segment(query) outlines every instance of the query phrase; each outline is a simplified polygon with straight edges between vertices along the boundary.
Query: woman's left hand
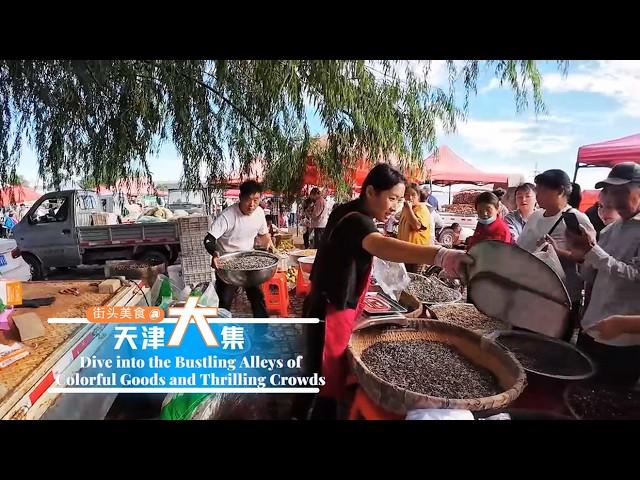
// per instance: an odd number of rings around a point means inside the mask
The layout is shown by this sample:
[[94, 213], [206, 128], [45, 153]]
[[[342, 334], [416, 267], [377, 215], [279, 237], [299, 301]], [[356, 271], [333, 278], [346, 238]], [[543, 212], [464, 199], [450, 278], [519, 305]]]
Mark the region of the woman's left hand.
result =
[[556, 251], [558, 250], [558, 246], [556, 240], [552, 237], [549, 235], [545, 235], [544, 240], [545, 241], [551, 245]]
[[609, 340], [618, 337], [624, 333], [624, 319], [618, 315], [613, 315], [602, 320], [589, 329], [590, 330], [597, 333], [599, 337], [604, 340]]

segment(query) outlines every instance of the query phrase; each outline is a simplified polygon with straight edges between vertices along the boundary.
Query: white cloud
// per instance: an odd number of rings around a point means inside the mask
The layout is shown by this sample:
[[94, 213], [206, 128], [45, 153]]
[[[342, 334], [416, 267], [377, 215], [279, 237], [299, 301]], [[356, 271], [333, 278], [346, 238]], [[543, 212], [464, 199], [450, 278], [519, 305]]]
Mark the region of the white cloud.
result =
[[605, 60], [596, 62], [594, 67], [589, 69], [585, 68], [579, 69], [579, 73], [570, 73], [565, 77], [558, 73], [552, 73], [543, 76], [543, 88], [549, 91], [558, 93], [573, 92], [587, 92], [600, 94], [612, 98], [620, 104], [622, 112], [629, 116], [640, 117], [640, 61], [634, 60]]
[[567, 151], [573, 148], [573, 137], [556, 132], [552, 125], [555, 121], [512, 121], [500, 120], [496, 121], [471, 119], [458, 125], [458, 134], [478, 152], [490, 152], [500, 156], [512, 156], [519, 153], [554, 154]]
[[[612, 99], [620, 104], [620, 112], [626, 115], [634, 117], [640, 117], [640, 60], [604, 60], [582, 64], [578, 64], [573, 71], [564, 76], [559, 72], [553, 72], [542, 75], [542, 84], [543, 90], [554, 93], [585, 92], [599, 94]], [[480, 95], [499, 88], [500, 83], [497, 78], [493, 78], [488, 84], [478, 90]]]
[[492, 78], [488, 84], [478, 90], [478, 94], [481, 95], [487, 93], [500, 87], [500, 80], [497, 78]]
[[[425, 70], [428, 60], [402, 60], [394, 64], [393, 69], [400, 79], [403, 80], [406, 78], [406, 71], [409, 70], [417, 77], [422, 79], [425, 78]], [[427, 77], [431, 84], [438, 87], [443, 88], [448, 86], [448, 78], [449, 72], [446, 60], [431, 60], [429, 71]], [[383, 69], [379, 61], [366, 61], [367, 64], [376, 78], [383, 79]], [[456, 60], [454, 63], [458, 68], [462, 63]]]

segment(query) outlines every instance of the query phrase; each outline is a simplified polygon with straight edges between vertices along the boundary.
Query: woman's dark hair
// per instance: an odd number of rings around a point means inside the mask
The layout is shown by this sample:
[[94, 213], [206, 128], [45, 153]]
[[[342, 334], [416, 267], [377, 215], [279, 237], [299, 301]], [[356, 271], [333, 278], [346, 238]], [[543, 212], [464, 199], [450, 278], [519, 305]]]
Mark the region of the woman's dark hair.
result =
[[568, 199], [572, 191], [572, 184], [568, 175], [563, 171], [559, 169], [550, 169], [536, 176], [534, 180], [536, 185], [541, 185], [547, 188], [558, 190], [565, 195]]
[[451, 226], [450, 228], [454, 230], [459, 227], [460, 227], [460, 224], [456, 222], [454, 222]]
[[361, 198], [365, 198], [367, 186], [372, 186], [377, 193], [393, 188], [395, 185], [406, 182], [405, 177], [396, 169], [385, 163], [380, 163], [370, 170], [362, 185], [360, 195]]
[[516, 195], [520, 192], [525, 192], [523, 193], [532, 192], [535, 194], [535, 185], [534, 185], [530, 183], [526, 183], [519, 185], [515, 190], [514, 195]]
[[310, 192], [311, 195], [316, 194], [320, 194], [320, 189], [317, 187], [313, 187], [311, 191]]
[[495, 206], [497, 209], [499, 206], [499, 200], [497, 196], [492, 192], [483, 192], [476, 198], [475, 203], [475, 207], [477, 208], [479, 204], [489, 204]]
[[406, 190], [411, 189], [415, 191], [418, 195], [419, 196], [421, 201], [422, 201], [422, 193], [419, 187], [416, 183], [406, 182], [405, 183], [405, 193], [406, 191]]
[[240, 192], [239, 198], [246, 198], [254, 194], [263, 192], [261, 184], [253, 180], [249, 180], [242, 183], [239, 188]]
[[567, 203], [572, 207], [578, 209], [582, 199], [582, 193], [580, 185], [576, 183], [571, 184], [572, 188], [571, 192], [568, 196]]
[[498, 188], [493, 190], [493, 194], [500, 200], [506, 193], [506, 191], [505, 190], [501, 188]]

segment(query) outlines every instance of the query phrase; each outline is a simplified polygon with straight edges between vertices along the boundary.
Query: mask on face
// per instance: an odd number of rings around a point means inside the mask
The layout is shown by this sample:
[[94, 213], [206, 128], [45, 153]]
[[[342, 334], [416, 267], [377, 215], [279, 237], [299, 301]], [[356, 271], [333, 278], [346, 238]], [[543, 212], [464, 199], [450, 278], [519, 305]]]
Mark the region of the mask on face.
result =
[[486, 219], [478, 218], [478, 223], [485, 225], [488, 225], [492, 223], [496, 220], [496, 217], [494, 216]]

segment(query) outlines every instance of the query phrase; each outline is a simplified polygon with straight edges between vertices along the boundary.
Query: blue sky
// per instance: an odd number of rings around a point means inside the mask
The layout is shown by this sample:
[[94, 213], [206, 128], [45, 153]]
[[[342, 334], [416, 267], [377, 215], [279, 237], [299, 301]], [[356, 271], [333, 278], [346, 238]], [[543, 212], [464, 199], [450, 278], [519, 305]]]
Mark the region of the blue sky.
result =
[[[506, 86], [501, 88], [488, 72], [482, 72], [478, 84], [478, 94], [471, 99], [467, 121], [460, 123], [456, 134], [439, 134], [439, 145], [447, 145], [471, 164], [486, 171], [509, 173], [521, 173], [531, 180], [535, 172], [551, 168], [562, 168], [572, 176], [578, 148], [583, 145], [621, 137], [640, 132], [640, 61], [572, 61], [567, 76], [563, 77], [554, 62], [541, 62], [544, 98], [548, 112], [544, 115], [535, 116], [532, 107], [517, 114], [513, 94]], [[156, 181], [178, 180], [182, 170], [181, 162], [172, 144], [165, 144], [157, 157], [150, 157], [149, 162]], [[33, 152], [28, 148], [23, 151], [19, 171], [34, 185], [37, 181], [37, 168]], [[595, 182], [608, 173], [606, 169], [581, 170], [577, 181], [585, 188], [592, 188]], [[430, 77], [433, 83], [445, 86], [447, 73], [443, 61], [433, 61]], [[317, 119], [311, 117], [311, 127], [316, 133], [322, 129]], [[421, 69], [421, 61], [411, 61], [411, 68]]]

